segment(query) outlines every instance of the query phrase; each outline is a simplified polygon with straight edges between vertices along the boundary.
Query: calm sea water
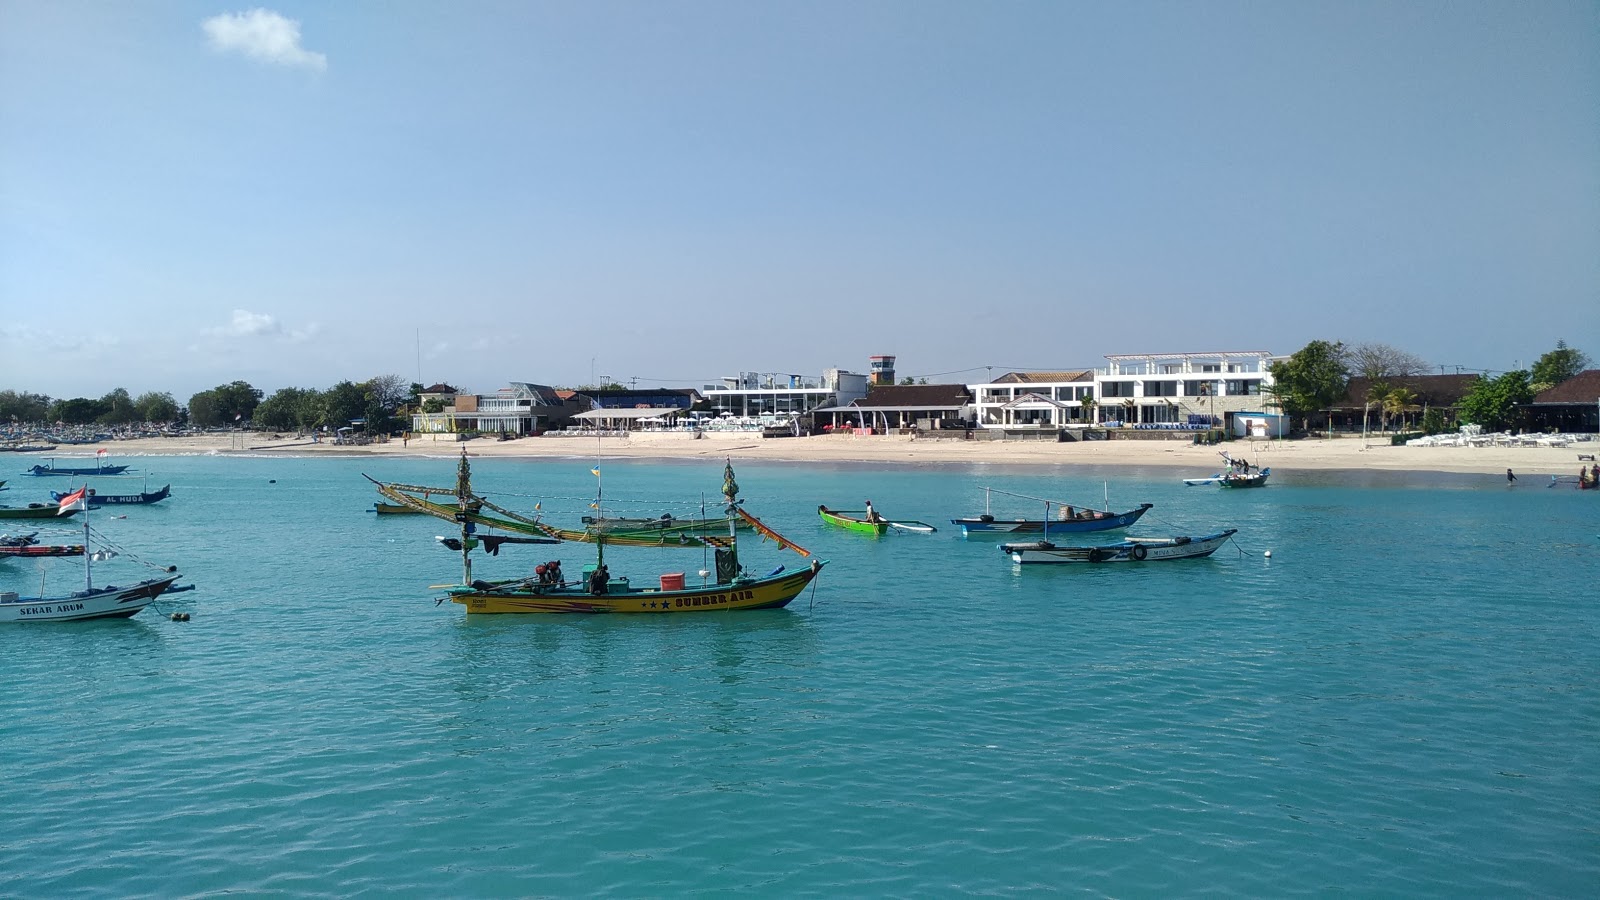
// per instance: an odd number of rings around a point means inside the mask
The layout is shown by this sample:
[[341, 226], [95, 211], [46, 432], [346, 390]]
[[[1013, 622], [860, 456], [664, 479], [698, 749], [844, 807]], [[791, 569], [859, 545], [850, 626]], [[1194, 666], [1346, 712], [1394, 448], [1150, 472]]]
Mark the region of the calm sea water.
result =
[[[362, 477], [450, 485], [451, 460], [154, 457], [131, 460], [152, 489], [171, 481], [173, 499], [154, 507], [94, 513], [96, 527], [149, 562], [177, 564], [199, 588], [163, 604], [193, 619], [174, 623], [153, 609], [119, 622], [0, 627], [3, 895], [593, 895], [1285, 894], [1594, 896], [1600, 889], [1600, 498], [1526, 479], [1513, 489], [1492, 478], [1277, 473], [1264, 491], [1184, 488], [1179, 472], [746, 463], [736, 469], [749, 508], [829, 562], [816, 588], [783, 611], [664, 617], [467, 617], [427, 586], [459, 579], [457, 557], [432, 541], [449, 523], [368, 513], [376, 494]], [[946, 520], [983, 511], [985, 485], [1078, 503], [1157, 504], [1138, 532], [1241, 530], [1236, 541], [1208, 560], [1141, 566], [1013, 568], [991, 541], [964, 541]], [[602, 461], [607, 515], [690, 514], [722, 484], [719, 460], [700, 463]], [[475, 484], [504, 504], [575, 523], [595, 491], [592, 460], [476, 462]], [[938, 534], [871, 537], [827, 529], [814, 515], [817, 503], [855, 509], [867, 497], [889, 517], [938, 523]], [[642, 579], [705, 567], [696, 550], [608, 553], [613, 572]], [[72, 588], [77, 561], [0, 562], [0, 589]], [[479, 577], [510, 576], [557, 555], [575, 572], [586, 547], [511, 547], [479, 564]], [[758, 572], [799, 558], [752, 540], [742, 556]], [[43, 499], [43, 479], [12, 477], [4, 503]], [[125, 556], [96, 569], [97, 582], [142, 577]], [[137, 476], [97, 482], [104, 493], [140, 490]], [[995, 513], [1033, 513], [1015, 500]]]

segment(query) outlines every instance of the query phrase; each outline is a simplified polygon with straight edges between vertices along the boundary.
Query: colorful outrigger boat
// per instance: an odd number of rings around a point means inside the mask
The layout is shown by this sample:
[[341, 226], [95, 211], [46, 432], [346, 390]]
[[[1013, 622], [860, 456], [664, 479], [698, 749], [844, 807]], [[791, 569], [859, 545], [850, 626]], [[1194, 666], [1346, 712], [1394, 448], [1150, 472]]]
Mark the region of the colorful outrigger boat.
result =
[[[461, 551], [463, 571], [462, 583], [442, 586], [446, 599], [464, 606], [468, 614], [569, 613], [669, 613], [772, 609], [784, 607], [814, 581], [826, 563], [812, 558], [810, 565], [791, 572], [780, 566], [764, 576], [753, 576], [745, 570], [738, 556], [737, 529], [730, 527], [726, 535], [650, 534], [561, 529], [504, 508], [473, 492], [468, 459], [464, 449], [457, 472], [456, 502], [445, 515], [443, 505], [424, 501], [417, 495], [445, 490], [372, 481], [388, 500], [461, 524], [461, 538], [443, 541]], [[560, 574], [559, 561], [538, 566], [532, 576], [490, 581], [473, 578], [471, 551], [498, 537], [479, 534], [479, 527], [505, 531], [544, 543], [571, 542], [593, 544], [597, 560], [573, 581]], [[635, 585], [626, 577], [611, 576], [604, 557], [607, 546], [629, 547], [700, 548], [712, 554], [715, 562], [700, 572], [701, 584], [690, 585], [684, 572], [661, 573], [658, 585]], [[743, 510], [736, 498], [738, 487], [730, 464], [725, 467], [723, 489], [729, 518], [740, 520], [760, 535], [807, 558], [811, 555]]]
[[1209, 556], [1236, 533], [1237, 529], [1226, 529], [1222, 532], [1201, 536], [1182, 536], [1169, 538], [1131, 537], [1120, 542], [1095, 546], [1059, 546], [1047, 541], [1002, 544], [999, 548], [1017, 564], [1050, 564], [1161, 561]]

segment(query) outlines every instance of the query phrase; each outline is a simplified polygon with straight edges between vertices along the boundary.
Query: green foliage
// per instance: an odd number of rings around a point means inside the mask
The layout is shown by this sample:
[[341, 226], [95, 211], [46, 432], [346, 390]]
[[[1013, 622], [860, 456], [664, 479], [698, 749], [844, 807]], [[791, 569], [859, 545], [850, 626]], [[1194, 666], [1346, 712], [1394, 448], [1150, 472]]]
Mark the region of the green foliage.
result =
[[442, 399], [437, 397], [431, 397], [422, 402], [422, 413], [435, 414], [443, 412], [447, 406]]
[[1472, 389], [1459, 404], [1460, 417], [1464, 422], [1480, 425], [1485, 431], [1504, 431], [1519, 427], [1522, 421], [1523, 408], [1533, 397], [1529, 373], [1524, 370], [1516, 370], [1492, 379], [1481, 377], [1474, 382]]
[[128, 391], [119, 387], [108, 393], [100, 401], [107, 407], [107, 411], [100, 416], [98, 421], [107, 424], [117, 425], [133, 423], [140, 420], [136, 406]]
[[257, 427], [286, 431], [293, 430], [311, 430], [322, 424], [322, 393], [314, 389], [292, 388], [283, 388], [264, 400], [256, 409], [253, 420]]
[[0, 422], [15, 423], [42, 423], [49, 421], [48, 417], [52, 401], [47, 395], [9, 390], [0, 390]]
[[1436, 407], [1431, 407], [1425, 411], [1422, 420], [1422, 428], [1425, 434], [1431, 435], [1443, 433], [1451, 428], [1447, 421], [1444, 411]]
[[261, 401], [263, 392], [242, 381], [236, 381], [193, 395], [189, 403], [189, 416], [192, 423], [199, 427], [229, 426], [246, 422], [252, 419], [256, 407]]
[[110, 405], [103, 400], [96, 400], [85, 398], [74, 398], [67, 400], [59, 400], [52, 404], [47, 414], [48, 421], [72, 425], [85, 425], [94, 423], [110, 411]]
[[141, 394], [134, 402], [138, 417], [140, 421], [155, 423], [170, 423], [178, 417], [178, 406], [171, 393], [154, 391]]
[[1310, 343], [1287, 359], [1274, 362], [1270, 368], [1275, 384], [1269, 392], [1276, 396], [1284, 412], [1291, 417], [1300, 416], [1303, 421], [1312, 413], [1328, 407], [1346, 394], [1349, 375], [1345, 359], [1345, 346], [1341, 343], [1318, 340]]
[[346, 380], [338, 383], [323, 393], [321, 398], [320, 423], [332, 429], [348, 426], [353, 419], [365, 417], [367, 408], [367, 394], [362, 386]]
[[1591, 366], [1592, 362], [1586, 354], [1574, 348], [1569, 348], [1563, 340], [1558, 340], [1556, 349], [1544, 354], [1534, 363], [1530, 373], [1530, 384], [1533, 392], [1537, 393], [1562, 382], [1578, 374]]

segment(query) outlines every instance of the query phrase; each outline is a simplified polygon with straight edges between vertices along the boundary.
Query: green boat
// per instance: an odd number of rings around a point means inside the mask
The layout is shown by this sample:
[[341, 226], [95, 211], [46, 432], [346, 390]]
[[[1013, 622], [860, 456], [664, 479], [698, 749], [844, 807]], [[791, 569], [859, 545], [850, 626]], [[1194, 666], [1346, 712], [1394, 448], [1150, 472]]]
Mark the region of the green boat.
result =
[[888, 521], [880, 519], [875, 521], [869, 520], [867, 511], [849, 511], [833, 510], [824, 505], [818, 505], [818, 514], [826, 522], [849, 530], [873, 534], [883, 534], [891, 526]]
[[52, 519], [58, 517], [69, 518], [77, 513], [76, 508], [62, 512], [58, 504], [47, 504], [33, 503], [25, 507], [0, 507], [0, 519]]

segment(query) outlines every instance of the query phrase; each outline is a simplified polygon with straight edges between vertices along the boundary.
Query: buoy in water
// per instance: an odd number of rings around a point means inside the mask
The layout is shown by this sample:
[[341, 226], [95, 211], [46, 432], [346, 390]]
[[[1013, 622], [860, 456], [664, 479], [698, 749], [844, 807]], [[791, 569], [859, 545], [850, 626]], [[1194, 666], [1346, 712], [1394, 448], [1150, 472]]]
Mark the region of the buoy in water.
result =
[[1272, 555], [1272, 551], [1268, 550], [1264, 552], [1264, 557], [1270, 559]]
[[276, 479], [269, 479], [269, 484], [274, 484], [276, 483]]

